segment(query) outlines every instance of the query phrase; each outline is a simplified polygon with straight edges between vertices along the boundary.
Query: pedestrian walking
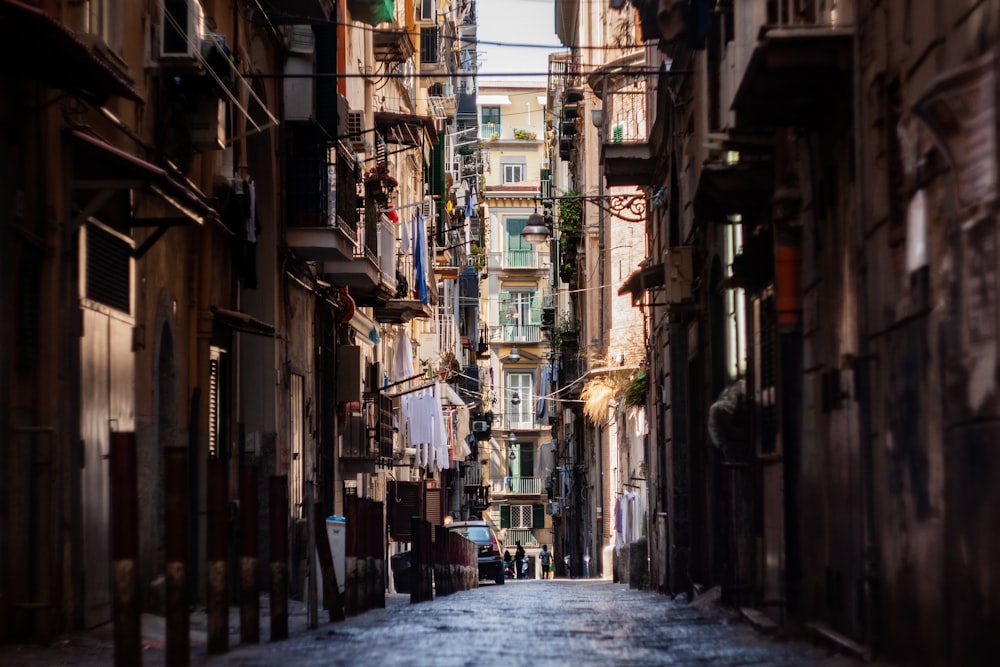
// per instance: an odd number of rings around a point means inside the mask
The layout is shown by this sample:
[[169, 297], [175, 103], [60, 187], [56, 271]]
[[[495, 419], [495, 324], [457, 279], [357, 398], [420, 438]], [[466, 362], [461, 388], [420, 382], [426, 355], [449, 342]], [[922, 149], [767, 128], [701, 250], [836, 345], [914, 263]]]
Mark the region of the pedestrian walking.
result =
[[545, 579], [551, 578], [553, 555], [549, 550], [547, 545], [543, 545], [541, 550], [539, 553], [539, 557], [541, 565], [541, 570], [542, 578]]
[[525, 558], [525, 551], [520, 541], [516, 541], [516, 547], [514, 559], [516, 571], [516, 578], [521, 579], [525, 578], [524, 566]]

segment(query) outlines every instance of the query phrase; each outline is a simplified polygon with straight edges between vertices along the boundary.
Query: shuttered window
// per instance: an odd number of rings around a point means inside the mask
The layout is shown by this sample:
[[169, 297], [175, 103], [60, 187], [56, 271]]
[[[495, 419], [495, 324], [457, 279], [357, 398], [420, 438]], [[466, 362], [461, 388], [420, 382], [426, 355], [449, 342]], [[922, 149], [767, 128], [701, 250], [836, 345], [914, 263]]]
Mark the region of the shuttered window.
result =
[[131, 314], [130, 285], [132, 245], [129, 240], [95, 223], [86, 224], [85, 297], [125, 313]]

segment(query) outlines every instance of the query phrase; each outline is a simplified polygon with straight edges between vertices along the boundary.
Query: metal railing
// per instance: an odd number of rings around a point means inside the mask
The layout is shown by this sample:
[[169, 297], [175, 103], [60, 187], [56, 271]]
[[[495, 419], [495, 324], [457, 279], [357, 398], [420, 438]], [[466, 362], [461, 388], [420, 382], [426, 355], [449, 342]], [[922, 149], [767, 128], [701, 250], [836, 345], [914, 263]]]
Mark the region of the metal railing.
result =
[[536, 250], [510, 250], [503, 252], [490, 252], [488, 268], [497, 270], [516, 269], [537, 269], [546, 267], [549, 254], [540, 252]]
[[505, 546], [512, 546], [519, 542], [525, 547], [535, 547], [540, 546], [533, 529], [509, 528], [506, 531], [504, 543]]
[[490, 342], [509, 342], [538, 343], [542, 341], [541, 332], [541, 326], [533, 324], [524, 325], [520, 324], [509, 324], [505, 325], [495, 325], [489, 327]]
[[483, 482], [482, 466], [477, 463], [465, 468], [464, 486], [481, 486]]
[[603, 142], [615, 144], [642, 143], [647, 141], [650, 116], [650, 97], [647, 93], [645, 80], [639, 79], [638, 81], [630, 82], [612, 91], [608, 91], [605, 96], [605, 116], [603, 128]]
[[480, 125], [480, 138], [485, 141], [496, 139], [499, 139], [502, 133], [501, 125], [497, 123], [484, 123]]
[[493, 481], [494, 492], [509, 495], [527, 495], [536, 496], [542, 494], [542, 479], [537, 477], [527, 477], [516, 476], [512, 477], [506, 477], [501, 481]]
[[823, 27], [846, 26], [853, 23], [854, 17], [853, 3], [844, 0], [771, 0], [767, 3], [767, 21], [770, 26], [791, 27]]

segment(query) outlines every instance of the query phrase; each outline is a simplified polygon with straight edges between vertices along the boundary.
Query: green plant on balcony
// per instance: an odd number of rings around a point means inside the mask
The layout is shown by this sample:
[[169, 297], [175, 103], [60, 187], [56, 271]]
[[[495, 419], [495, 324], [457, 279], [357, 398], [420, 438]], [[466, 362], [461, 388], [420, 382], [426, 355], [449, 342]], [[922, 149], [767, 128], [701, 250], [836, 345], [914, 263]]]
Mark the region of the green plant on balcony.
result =
[[646, 405], [649, 382], [648, 381], [648, 375], [644, 370], [635, 376], [626, 389], [625, 396], [627, 406], [640, 407]]
[[486, 268], [486, 253], [483, 247], [476, 243], [471, 243], [470, 256], [472, 262], [472, 266], [481, 271]]
[[570, 190], [563, 195], [559, 200], [558, 211], [558, 227], [561, 234], [572, 236], [578, 236], [582, 230], [582, 200], [575, 198], [581, 195], [580, 190]]
[[567, 347], [578, 346], [581, 327], [579, 320], [569, 315], [563, 314], [553, 326], [551, 332], [551, 338], [558, 346]]
[[513, 131], [514, 138], [520, 140], [532, 140], [532, 141], [537, 139], [537, 133], [533, 131], [515, 128]]

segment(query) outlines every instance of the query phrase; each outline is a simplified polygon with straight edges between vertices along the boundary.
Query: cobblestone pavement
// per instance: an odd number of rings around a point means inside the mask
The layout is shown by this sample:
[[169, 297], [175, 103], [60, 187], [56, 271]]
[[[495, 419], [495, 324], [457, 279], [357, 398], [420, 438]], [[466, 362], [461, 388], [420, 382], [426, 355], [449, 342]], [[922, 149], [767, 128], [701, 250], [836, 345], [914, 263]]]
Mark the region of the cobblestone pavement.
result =
[[[307, 630], [305, 605], [296, 602], [291, 608], [289, 641], [239, 646], [238, 613], [231, 628], [231, 650], [225, 655], [205, 655], [203, 615], [192, 615], [192, 665], [393, 666], [475, 667], [497, 665], [600, 667], [619, 665], [633, 667], [667, 665], [856, 665], [860, 662], [806, 642], [777, 640], [761, 634], [730, 610], [698, 601], [688, 606], [654, 593], [630, 590], [627, 586], [598, 580], [509, 581], [505, 586], [489, 585], [412, 606], [407, 595], [388, 595], [386, 607], [335, 624], [325, 623], [325, 612], [317, 629]], [[0, 646], [0, 665], [71, 665], [83, 667], [113, 664], [109, 627], [102, 632], [64, 637], [50, 647]], [[164, 665], [161, 619], [144, 617], [144, 665]], [[266, 640], [269, 625], [262, 619], [262, 635]]]

